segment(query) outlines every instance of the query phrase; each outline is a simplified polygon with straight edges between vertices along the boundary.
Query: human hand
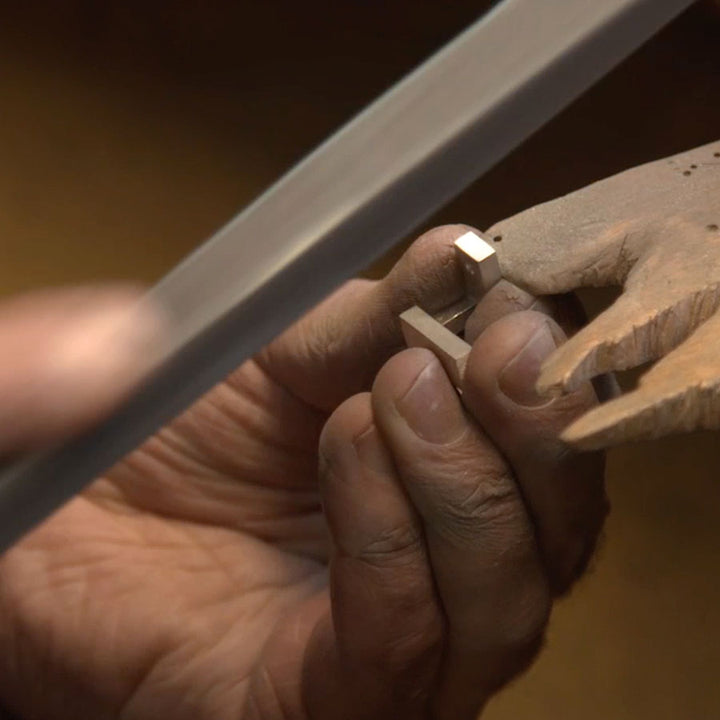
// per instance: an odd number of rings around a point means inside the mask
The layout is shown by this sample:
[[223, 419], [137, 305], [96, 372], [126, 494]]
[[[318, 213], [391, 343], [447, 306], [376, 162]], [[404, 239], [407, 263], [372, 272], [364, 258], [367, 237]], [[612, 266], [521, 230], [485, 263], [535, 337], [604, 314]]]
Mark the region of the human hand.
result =
[[26, 294], [0, 302], [0, 398], [0, 455], [15, 454], [56, 443], [80, 432], [104, 415], [120, 400], [152, 365], [163, 332], [160, 314], [139, 314], [136, 306], [139, 295], [138, 289], [119, 285], [115, 287], [85, 287], [67, 290], [44, 290]]
[[551, 356], [540, 377], [539, 388], [544, 392], [562, 392], [598, 374], [632, 367], [663, 357], [645, 376], [636, 390], [594, 409], [566, 430], [562, 437], [577, 447], [592, 448], [698, 428], [720, 428], [720, 245], [720, 143], [716, 143], [638, 167], [507, 219], [489, 230], [488, 235], [501, 239], [496, 245], [504, 276], [534, 294], [562, 293], [584, 286], [622, 285], [625, 291], [613, 305]]
[[[417, 349], [403, 351], [397, 314], [414, 303], [431, 311], [458, 299], [463, 290], [451, 243], [465, 228], [439, 228], [418, 241], [383, 282], [350, 282], [4, 556], [0, 564], [0, 696], [19, 716], [47, 719], [88, 717], [253, 719], [473, 718], [493, 691], [525, 666], [539, 646], [552, 597], [567, 589], [586, 561], [605, 513], [600, 456], [571, 454], [556, 438], [560, 428], [595, 402], [589, 385], [547, 404], [532, 392], [537, 363], [563, 336], [549, 317], [529, 309], [535, 300], [503, 282], [482, 301], [467, 330], [474, 343], [463, 391], [465, 411], [433, 355]], [[53, 433], [36, 434], [37, 417], [3, 447], [29, 447], [67, 430], [57, 418]], [[100, 355], [98, 368], [86, 367], [82, 379], [94, 388], [106, 381]], [[86, 414], [102, 388], [77, 402]], [[29, 388], [41, 374], [37, 367], [26, 373]], [[124, 353], [130, 379], [136, 353]], [[66, 377], [65, 392], [79, 384]]]

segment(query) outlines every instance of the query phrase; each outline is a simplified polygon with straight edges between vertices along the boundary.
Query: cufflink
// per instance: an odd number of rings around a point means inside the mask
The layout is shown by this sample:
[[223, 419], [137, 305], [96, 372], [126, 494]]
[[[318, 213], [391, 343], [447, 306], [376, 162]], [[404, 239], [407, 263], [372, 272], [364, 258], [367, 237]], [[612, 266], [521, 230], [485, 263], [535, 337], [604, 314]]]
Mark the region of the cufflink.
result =
[[454, 250], [463, 274], [465, 294], [461, 300], [431, 315], [415, 305], [399, 315], [403, 336], [408, 347], [422, 347], [434, 352], [444, 367], [455, 387], [460, 387], [471, 346], [461, 337], [467, 319], [483, 295], [500, 280], [501, 276], [497, 255], [493, 247], [479, 233], [467, 232], [455, 241]]

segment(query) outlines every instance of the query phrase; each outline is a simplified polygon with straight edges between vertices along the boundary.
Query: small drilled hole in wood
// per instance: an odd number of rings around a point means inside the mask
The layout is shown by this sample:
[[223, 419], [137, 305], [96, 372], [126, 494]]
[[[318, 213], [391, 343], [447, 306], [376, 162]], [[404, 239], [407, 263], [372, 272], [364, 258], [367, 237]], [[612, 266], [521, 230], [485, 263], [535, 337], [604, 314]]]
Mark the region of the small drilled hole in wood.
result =
[[501, 242], [503, 238], [503, 236], [501, 235], [496, 235], [493, 239], [494, 242]]
[[720, 152], [715, 152], [713, 157], [720, 158]]
[[695, 164], [693, 164], [689, 167], [692, 169], [696, 169], [699, 167]]
[[683, 172], [684, 177], [685, 176], [690, 176], [692, 174], [690, 170], [687, 170]]
[[720, 228], [718, 225], [713, 223], [706, 226], [706, 230], [713, 232], [717, 232]]

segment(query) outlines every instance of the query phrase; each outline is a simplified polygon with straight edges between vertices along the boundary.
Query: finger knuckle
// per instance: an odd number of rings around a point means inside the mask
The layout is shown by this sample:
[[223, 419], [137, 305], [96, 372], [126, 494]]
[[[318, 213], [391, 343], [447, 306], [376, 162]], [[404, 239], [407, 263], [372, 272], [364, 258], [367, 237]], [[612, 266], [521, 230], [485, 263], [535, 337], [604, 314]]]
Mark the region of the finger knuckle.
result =
[[370, 403], [370, 394], [365, 392], [354, 395], [343, 401], [333, 412], [327, 420], [322, 428], [318, 442], [318, 451], [321, 461], [325, 461], [323, 467], [329, 464], [338, 452], [340, 447], [352, 442], [353, 438], [369, 428], [372, 422], [372, 413]]
[[386, 528], [375, 536], [372, 541], [364, 545], [358, 555], [359, 559], [374, 566], [391, 567], [402, 566], [414, 562], [418, 555], [424, 551], [424, 545], [420, 530], [411, 523], [405, 523]]
[[539, 638], [543, 636], [549, 618], [552, 605], [552, 599], [547, 583], [542, 581], [538, 578], [521, 591], [514, 594], [513, 598], [509, 600], [505, 620], [502, 624], [503, 632], [503, 643], [505, 647], [520, 653], [524, 649], [536, 644]]
[[[603, 457], [596, 453], [577, 453], [566, 448], [563, 452], [559, 448], [552, 462], [555, 470], [553, 480], [557, 492], [562, 498], [562, 504], [555, 503], [555, 507], [562, 509], [550, 526], [540, 523], [542, 530], [539, 534], [538, 543], [547, 571], [554, 597], [565, 594], [584, 572], [593, 554], [610, 507], [605, 489]], [[536, 455], [537, 463], [545, 461]]]
[[[470, 653], [479, 651], [489, 671], [488, 684], [496, 690], [524, 669], [541, 648], [548, 622], [552, 601], [549, 591], [537, 563], [524, 575], [526, 582], [520, 587], [514, 587], [512, 592], [504, 595], [502, 605], [493, 605], [492, 620], [483, 624], [483, 634], [470, 641], [478, 644], [466, 649]], [[450, 637], [450, 642], [462, 647], [468, 634], [457, 629]]]
[[583, 534], [578, 533], [573, 542], [568, 543], [564, 549], [555, 553], [553, 558], [549, 565], [548, 573], [553, 595], [557, 597], [567, 594], [586, 571], [593, 557], [600, 535], [600, 529], [587, 532]]
[[458, 511], [472, 519], [478, 519], [490, 521], [507, 514], [509, 510], [517, 504], [517, 492], [511, 479], [503, 472], [491, 472], [485, 471], [478, 477], [469, 478], [468, 482], [460, 483], [457, 489], [456, 503]]
[[514, 481], [506, 469], [491, 465], [480, 467], [470, 465], [457, 472], [450, 479], [440, 481], [443, 491], [435, 510], [438, 520], [458, 537], [468, 539], [477, 538], [478, 534], [494, 528], [510, 528], [519, 523], [524, 523], [524, 509]]
[[[382, 672], [393, 677], [397, 693], [403, 695], [416, 695], [420, 690], [419, 677], [423, 675], [431, 675], [433, 667], [439, 660], [443, 652], [445, 631], [444, 625], [438, 614], [434, 613], [432, 617], [427, 618], [412, 631], [403, 633], [384, 646], [380, 663]], [[425, 685], [425, 693], [430, 692], [430, 688]]]

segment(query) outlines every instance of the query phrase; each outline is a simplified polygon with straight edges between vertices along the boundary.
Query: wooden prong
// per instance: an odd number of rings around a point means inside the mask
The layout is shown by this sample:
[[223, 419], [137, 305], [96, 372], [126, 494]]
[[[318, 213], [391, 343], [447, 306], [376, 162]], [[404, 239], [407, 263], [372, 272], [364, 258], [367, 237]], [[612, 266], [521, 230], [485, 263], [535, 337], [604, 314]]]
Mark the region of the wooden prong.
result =
[[501, 279], [501, 273], [496, 252], [492, 246], [478, 234], [473, 232], [467, 232], [455, 241], [454, 245], [457, 257], [463, 272], [467, 296], [477, 301], [494, 285]]
[[435, 353], [445, 369], [454, 385], [459, 388], [462, 383], [462, 378], [471, 348], [469, 344], [442, 325], [430, 315], [417, 306], [413, 306], [400, 315], [401, 327], [406, 343], [409, 347], [422, 347], [430, 350]]

